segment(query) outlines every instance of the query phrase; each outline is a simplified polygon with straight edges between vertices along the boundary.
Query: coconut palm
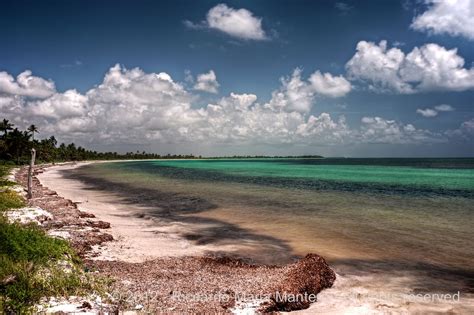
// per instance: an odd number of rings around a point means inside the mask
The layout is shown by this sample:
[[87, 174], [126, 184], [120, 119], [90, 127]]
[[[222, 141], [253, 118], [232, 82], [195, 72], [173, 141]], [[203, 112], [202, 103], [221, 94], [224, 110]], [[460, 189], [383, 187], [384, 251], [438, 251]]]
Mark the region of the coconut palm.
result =
[[33, 124], [29, 126], [27, 130], [30, 132], [31, 132], [32, 136], [32, 140], [34, 141], [34, 138], [35, 132], [38, 133], [39, 133], [38, 129], [36, 125]]
[[15, 126], [8, 121], [10, 120], [5, 119], [4, 118], [2, 122], [0, 122], [0, 131], [3, 131], [4, 133], [3, 137], [6, 138], [6, 136], [9, 130], [13, 130], [13, 126]]

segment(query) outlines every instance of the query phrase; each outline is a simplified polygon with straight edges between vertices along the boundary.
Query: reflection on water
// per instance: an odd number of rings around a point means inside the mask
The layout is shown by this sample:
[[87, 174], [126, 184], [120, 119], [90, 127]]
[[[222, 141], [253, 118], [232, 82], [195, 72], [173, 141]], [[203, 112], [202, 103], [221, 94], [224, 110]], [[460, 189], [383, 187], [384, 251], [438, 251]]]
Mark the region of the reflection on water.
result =
[[76, 170], [74, 175], [92, 184], [101, 178], [104, 190], [113, 183], [137, 202], [150, 202], [155, 216], [170, 216], [176, 220], [213, 220], [226, 223], [186, 236], [196, 242], [218, 242], [221, 238], [233, 243], [245, 239], [255, 248], [264, 243], [273, 246], [289, 257], [315, 251], [327, 258], [340, 274], [375, 272], [418, 274], [417, 281], [412, 283], [411, 290], [449, 291], [456, 288], [462, 292], [474, 292], [474, 250], [472, 244], [474, 232], [474, 163], [471, 159], [449, 160], [356, 160], [334, 160], [178, 161], [128, 162], [92, 165]]

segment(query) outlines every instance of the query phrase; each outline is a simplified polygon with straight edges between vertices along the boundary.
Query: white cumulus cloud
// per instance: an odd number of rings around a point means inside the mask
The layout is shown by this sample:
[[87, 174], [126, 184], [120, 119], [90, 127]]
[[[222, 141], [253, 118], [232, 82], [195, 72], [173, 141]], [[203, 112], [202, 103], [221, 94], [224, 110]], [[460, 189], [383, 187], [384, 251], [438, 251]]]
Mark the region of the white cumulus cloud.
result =
[[216, 73], [212, 70], [211, 70], [207, 73], [199, 74], [196, 79], [196, 82], [194, 86], [194, 89], [211, 93], [218, 93], [218, 88], [220, 85], [217, 80]]
[[415, 17], [411, 25], [411, 28], [421, 31], [427, 31], [436, 34], [448, 34], [454, 36], [462, 36], [474, 41], [474, 0], [425, 0], [426, 4], [429, 6], [427, 11]]
[[[332, 117], [329, 113], [309, 114], [317, 94], [335, 96], [331, 86], [329, 94], [314, 86], [311, 80], [303, 80], [301, 70], [297, 69], [288, 77], [282, 79], [280, 87], [273, 92], [271, 101], [261, 103], [254, 93], [233, 93], [208, 104], [197, 104], [199, 98], [183, 84], [175, 81], [166, 73], [146, 73], [138, 68], [126, 69], [117, 64], [105, 74], [103, 81], [83, 94], [75, 90], [55, 93], [45, 99], [32, 99], [24, 95], [0, 94], [0, 110], [5, 117], [21, 127], [36, 123], [44, 136], [54, 134], [62, 141], [73, 141], [87, 146], [92, 143], [101, 146], [113, 144], [130, 144], [137, 145], [160, 144], [187, 145], [195, 143], [214, 145], [279, 145], [283, 144], [332, 145], [366, 143], [421, 143], [441, 141], [443, 136], [424, 130], [418, 129], [414, 126], [378, 117], [365, 117], [359, 126], [350, 128], [344, 116]], [[329, 81], [339, 78], [328, 74]], [[316, 72], [315, 76], [325, 78], [322, 74]]]
[[462, 91], [474, 88], [474, 68], [465, 68], [463, 58], [457, 54], [457, 49], [447, 49], [434, 43], [426, 44], [420, 47], [415, 47], [408, 55], [398, 48], [388, 48], [386, 41], [382, 41], [378, 44], [361, 40], [357, 45], [357, 50], [353, 57], [345, 64], [349, 79], [367, 82], [370, 89], [381, 92], [392, 91], [406, 94], [427, 91], [441, 90], [456, 91]]
[[55, 86], [53, 82], [39, 77], [33, 76], [31, 71], [27, 70], [18, 75], [16, 79], [5, 71], [0, 72], [0, 94], [5, 94], [25, 96], [35, 98], [45, 98], [51, 96], [55, 91]]
[[306, 82], [302, 77], [302, 69], [295, 69], [290, 77], [281, 78], [281, 87], [272, 93], [272, 98], [267, 106], [271, 108], [279, 110], [279, 109], [284, 110], [289, 112], [294, 111], [304, 113], [306, 113], [310, 111], [312, 107], [314, 98], [314, 91], [310, 83]]
[[445, 104], [442, 104], [435, 106], [435, 110], [436, 110], [440, 112], [445, 112], [454, 111], [454, 109], [451, 105]]
[[439, 112], [445, 112], [454, 111], [454, 109], [451, 105], [445, 104], [442, 104], [438, 105], [433, 108], [417, 109], [417, 113], [425, 117], [429, 118], [437, 116]]
[[272, 93], [272, 98], [268, 105], [273, 108], [288, 111], [295, 111], [303, 113], [308, 113], [311, 109], [313, 105], [315, 96], [319, 95], [331, 97], [342, 97], [351, 91], [351, 84], [342, 76], [334, 76], [328, 72], [323, 74], [319, 71], [314, 72], [306, 81], [302, 76], [302, 69], [295, 69], [290, 77], [285, 77], [281, 79], [281, 87]]
[[425, 108], [427, 109], [417, 109], [416, 112], [424, 117], [434, 117], [438, 115], [438, 113], [437, 111], [430, 108]]
[[225, 4], [218, 4], [209, 10], [206, 16], [206, 20], [199, 23], [195, 23], [187, 20], [183, 22], [185, 26], [192, 29], [205, 29], [207, 28], [217, 30], [236, 38], [247, 40], [266, 40], [268, 38], [262, 26], [262, 18], [257, 17], [250, 11], [244, 8], [238, 9], [230, 7]]
[[266, 34], [262, 28], [262, 19], [254, 16], [252, 12], [244, 8], [236, 9], [229, 7], [225, 4], [219, 4], [212, 8], [211, 8], [207, 14], [207, 23], [210, 28], [219, 30], [232, 36], [244, 39], [259, 40], [263, 40], [267, 38]]
[[344, 96], [351, 91], [351, 86], [350, 82], [346, 80], [343, 76], [334, 76], [329, 73], [322, 74], [320, 71], [316, 71], [310, 76], [309, 80], [311, 83], [315, 92], [325, 96], [334, 97], [339, 97]]

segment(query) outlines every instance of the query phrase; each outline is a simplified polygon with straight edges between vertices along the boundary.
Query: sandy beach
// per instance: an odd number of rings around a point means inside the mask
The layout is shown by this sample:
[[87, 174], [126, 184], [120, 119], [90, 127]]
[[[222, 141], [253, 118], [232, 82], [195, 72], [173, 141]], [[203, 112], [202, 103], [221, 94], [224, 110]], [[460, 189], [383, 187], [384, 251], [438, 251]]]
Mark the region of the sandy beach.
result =
[[[59, 195], [76, 203], [79, 210], [94, 214], [95, 218], [111, 223], [111, 228], [108, 232], [113, 235], [114, 240], [94, 249], [97, 255], [94, 259], [101, 260], [117, 260], [129, 262], [143, 262], [154, 258], [169, 257], [198, 256], [221, 253], [242, 258], [242, 253], [254, 262], [276, 264], [289, 263], [295, 259], [286, 254], [283, 247], [275, 244], [265, 244], [265, 240], [258, 240], [259, 244], [258, 250], [255, 249], [255, 240], [246, 241], [243, 237], [239, 242], [199, 243], [186, 239], [182, 235], [195, 235], [205, 228], [213, 228], [213, 223], [206, 221], [201, 222], [197, 221], [188, 223], [181, 221], [160, 220], [147, 214], [152, 209], [128, 202], [120, 194], [89, 189], [87, 185], [77, 180], [67, 178], [62, 175], [62, 171], [69, 171], [92, 162], [82, 162], [73, 164], [61, 165], [49, 167], [44, 173], [38, 175], [38, 178], [43, 185], [56, 191]], [[262, 246], [267, 248], [271, 255], [263, 255]]]
[[159, 226], [159, 222], [152, 222], [148, 219], [137, 217], [137, 206], [120, 203], [120, 196], [98, 191], [88, 190], [86, 186], [78, 181], [68, 179], [63, 177], [60, 172], [64, 170], [70, 170], [90, 163], [88, 162], [65, 165], [54, 166], [38, 176], [39, 180], [46, 186], [54, 190], [61, 196], [78, 204], [78, 209], [94, 214], [98, 219], [111, 223], [110, 233], [114, 236], [114, 241], [107, 243], [96, 249], [98, 255], [93, 259], [102, 260], [117, 260], [129, 262], [143, 262], [154, 258], [165, 257], [173, 257], [195, 255], [201, 255], [210, 248], [203, 246], [193, 246], [186, 240], [179, 237], [176, 231], [185, 227], [176, 225], [170, 226]]
[[[237, 254], [241, 249], [239, 245], [230, 242], [228, 246], [217, 245], [195, 244], [182, 237], [183, 233], [191, 233], [197, 226], [164, 223], [137, 214], [141, 209], [126, 203], [120, 196], [90, 189], [77, 181], [66, 178], [61, 172], [82, 166], [87, 163], [76, 163], [51, 166], [39, 166], [35, 168], [33, 182], [33, 198], [28, 201], [29, 206], [41, 207], [47, 215], [37, 219], [50, 235], [68, 240], [84, 261], [88, 269], [112, 280], [107, 293], [106, 303], [94, 303], [82, 298], [77, 305], [69, 303], [58, 309], [62, 311], [81, 312], [81, 305], [93, 305], [90, 312], [100, 312], [105, 304], [108, 311], [142, 311], [166, 313], [209, 312], [248, 314], [259, 312], [273, 312], [306, 309], [316, 300], [316, 296], [320, 291], [333, 285], [336, 276], [322, 257], [316, 254], [310, 254], [291, 263], [276, 265], [257, 263], [247, 256], [242, 261]], [[14, 176], [23, 186], [26, 182], [26, 168], [22, 168]], [[244, 244], [243, 249], [247, 248], [250, 244]]]

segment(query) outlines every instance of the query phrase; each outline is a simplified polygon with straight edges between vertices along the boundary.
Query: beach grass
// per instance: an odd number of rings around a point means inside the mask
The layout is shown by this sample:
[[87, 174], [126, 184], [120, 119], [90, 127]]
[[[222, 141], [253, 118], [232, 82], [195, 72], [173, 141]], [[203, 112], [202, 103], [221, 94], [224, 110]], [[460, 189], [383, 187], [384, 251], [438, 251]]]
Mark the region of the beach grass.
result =
[[17, 193], [13, 191], [5, 190], [7, 191], [0, 192], [0, 212], [2, 212], [6, 211], [10, 209], [20, 208], [20, 207], [24, 206], [24, 201], [19, 197]]

